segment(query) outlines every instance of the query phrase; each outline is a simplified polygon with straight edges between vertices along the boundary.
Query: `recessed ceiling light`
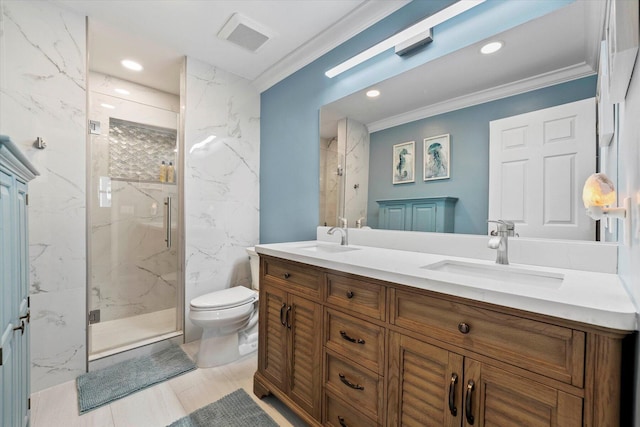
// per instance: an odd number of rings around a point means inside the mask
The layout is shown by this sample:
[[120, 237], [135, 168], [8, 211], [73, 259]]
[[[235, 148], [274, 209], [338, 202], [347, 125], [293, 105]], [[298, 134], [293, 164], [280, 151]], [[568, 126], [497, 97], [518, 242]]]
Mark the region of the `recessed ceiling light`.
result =
[[128, 90], [120, 88], [115, 88], [114, 91], [119, 94], [125, 95], [129, 95], [131, 93]]
[[372, 98], [378, 97], [380, 95], [380, 91], [375, 89], [373, 89], [368, 91], [367, 90], [366, 95], [367, 97]]
[[142, 65], [137, 62], [136, 62], [132, 60], [126, 59], [121, 61], [121, 64], [126, 68], [135, 71], [142, 71], [143, 69]]
[[99, 105], [101, 105], [104, 108], [111, 109], [115, 109], [115, 106], [109, 104], [103, 103]]
[[500, 41], [496, 41], [485, 44], [480, 50], [481, 54], [491, 54], [496, 52], [502, 48], [504, 44]]

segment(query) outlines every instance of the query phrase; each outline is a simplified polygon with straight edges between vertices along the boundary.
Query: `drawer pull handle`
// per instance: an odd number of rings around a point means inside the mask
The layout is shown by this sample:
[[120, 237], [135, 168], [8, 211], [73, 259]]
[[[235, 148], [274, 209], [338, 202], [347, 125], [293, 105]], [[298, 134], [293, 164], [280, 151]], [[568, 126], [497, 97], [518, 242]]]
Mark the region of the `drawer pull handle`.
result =
[[339, 416], [337, 417], [341, 427], [348, 427], [348, 426], [345, 422], [343, 417]]
[[354, 292], [353, 292], [349, 290], [349, 291], [346, 292], [346, 295], [348, 299], [349, 299], [353, 298], [354, 294]]
[[291, 276], [292, 275], [288, 272], [285, 272], [283, 275], [283, 276], [285, 279], [289, 279]]
[[458, 324], [458, 329], [460, 333], [464, 334], [468, 334], [470, 331], [470, 326], [466, 323], [462, 322]]
[[292, 306], [288, 306], [286, 312], [286, 325], [288, 329], [291, 329], [292, 325], [291, 324], [290, 314], [292, 310]]
[[455, 405], [455, 384], [457, 383], [458, 379], [458, 375], [454, 373], [452, 373], [449, 389], [448, 403], [450, 412], [453, 416], [457, 416], [457, 409]]
[[475, 384], [473, 380], [469, 380], [467, 387], [466, 397], [465, 402], [465, 408], [466, 418], [469, 425], [474, 425], [474, 417], [472, 413], [472, 396]]
[[281, 308], [280, 311], [280, 321], [283, 326], [286, 326], [286, 322], [285, 318], [284, 311], [286, 307], [286, 303], [283, 303]]
[[351, 388], [358, 390], [364, 390], [364, 387], [358, 384], [355, 384], [346, 379], [345, 375], [341, 373], [339, 373], [339, 377], [342, 383], [343, 383]]
[[340, 331], [340, 336], [341, 334], [342, 338], [350, 342], [360, 344], [365, 344], [365, 341], [362, 339], [356, 339], [348, 336], [346, 332], [344, 331]]

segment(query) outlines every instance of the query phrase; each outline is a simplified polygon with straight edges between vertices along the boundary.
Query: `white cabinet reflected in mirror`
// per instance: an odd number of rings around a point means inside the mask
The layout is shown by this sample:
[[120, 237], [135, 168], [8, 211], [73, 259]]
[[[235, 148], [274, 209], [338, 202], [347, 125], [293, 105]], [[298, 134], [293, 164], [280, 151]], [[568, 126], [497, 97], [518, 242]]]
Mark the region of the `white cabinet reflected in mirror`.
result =
[[[489, 217], [490, 122], [508, 117], [595, 97], [597, 85], [598, 56], [604, 19], [604, 5], [599, 2], [575, 2], [563, 8], [500, 34], [505, 47], [493, 55], [480, 55], [481, 43], [467, 47], [374, 85], [382, 93], [375, 99], [366, 98], [365, 93], [370, 87], [321, 107], [320, 116], [321, 147], [326, 147], [333, 137], [338, 152], [344, 155], [344, 170], [335, 187], [343, 190], [333, 193], [335, 209], [328, 215], [320, 215], [320, 225], [336, 225], [338, 217], [347, 217], [349, 227], [355, 227], [357, 219], [364, 217], [361, 223], [376, 228], [383, 228], [380, 218], [381, 207], [379, 201], [449, 197], [458, 199], [454, 211], [454, 233], [485, 234], [492, 229], [486, 224]], [[423, 180], [424, 157], [422, 140], [442, 134], [450, 134], [450, 174], [448, 179]], [[392, 146], [407, 141], [415, 141], [415, 182], [394, 185], [392, 181]], [[615, 142], [609, 147], [597, 148], [595, 123], [590, 123], [588, 132], [594, 136], [585, 142], [593, 154], [591, 163], [594, 170], [598, 169], [598, 158], [615, 156]], [[605, 228], [593, 232], [589, 240], [616, 240]], [[567, 238], [547, 231], [545, 236], [528, 235], [525, 237]], [[575, 215], [583, 215], [583, 206], [573, 206]], [[321, 210], [329, 204], [321, 190]], [[339, 137], [341, 125], [345, 138], [341, 146]], [[349, 134], [363, 143], [349, 142]], [[349, 151], [349, 143], [361, 150]], [[578, 192], [582, 184], [576, 180]], [[359, 132], [367, 135], [354, 137]]]

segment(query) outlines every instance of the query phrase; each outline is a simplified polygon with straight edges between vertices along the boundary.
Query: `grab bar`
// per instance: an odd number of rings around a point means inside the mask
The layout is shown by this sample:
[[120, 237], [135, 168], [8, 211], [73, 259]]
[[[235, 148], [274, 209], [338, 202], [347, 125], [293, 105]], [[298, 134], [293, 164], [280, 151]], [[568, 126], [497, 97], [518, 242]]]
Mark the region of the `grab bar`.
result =
[[167, 248], [171, 248], [172, 243], [171, 240], [171, 225], [172, 221], [171, 216], [171, 209], [172, 201], [171, 197], [166, 197], [164, 203], [166, 210], [165, 209], [166, 227], [166, 236], [165, 240]]

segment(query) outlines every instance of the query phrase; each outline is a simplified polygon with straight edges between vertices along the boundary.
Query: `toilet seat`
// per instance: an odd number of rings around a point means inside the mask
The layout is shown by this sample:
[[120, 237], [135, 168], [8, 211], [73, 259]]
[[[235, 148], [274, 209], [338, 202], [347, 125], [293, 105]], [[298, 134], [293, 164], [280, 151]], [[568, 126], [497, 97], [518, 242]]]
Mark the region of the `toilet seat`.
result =
[[238, 286], [210, 293], [195, 298], [191, 301], [190, 306], [192, 311], [201, 311], [224, 310], [251, 304], [258, 299], [258, 293], [243, 286]]

